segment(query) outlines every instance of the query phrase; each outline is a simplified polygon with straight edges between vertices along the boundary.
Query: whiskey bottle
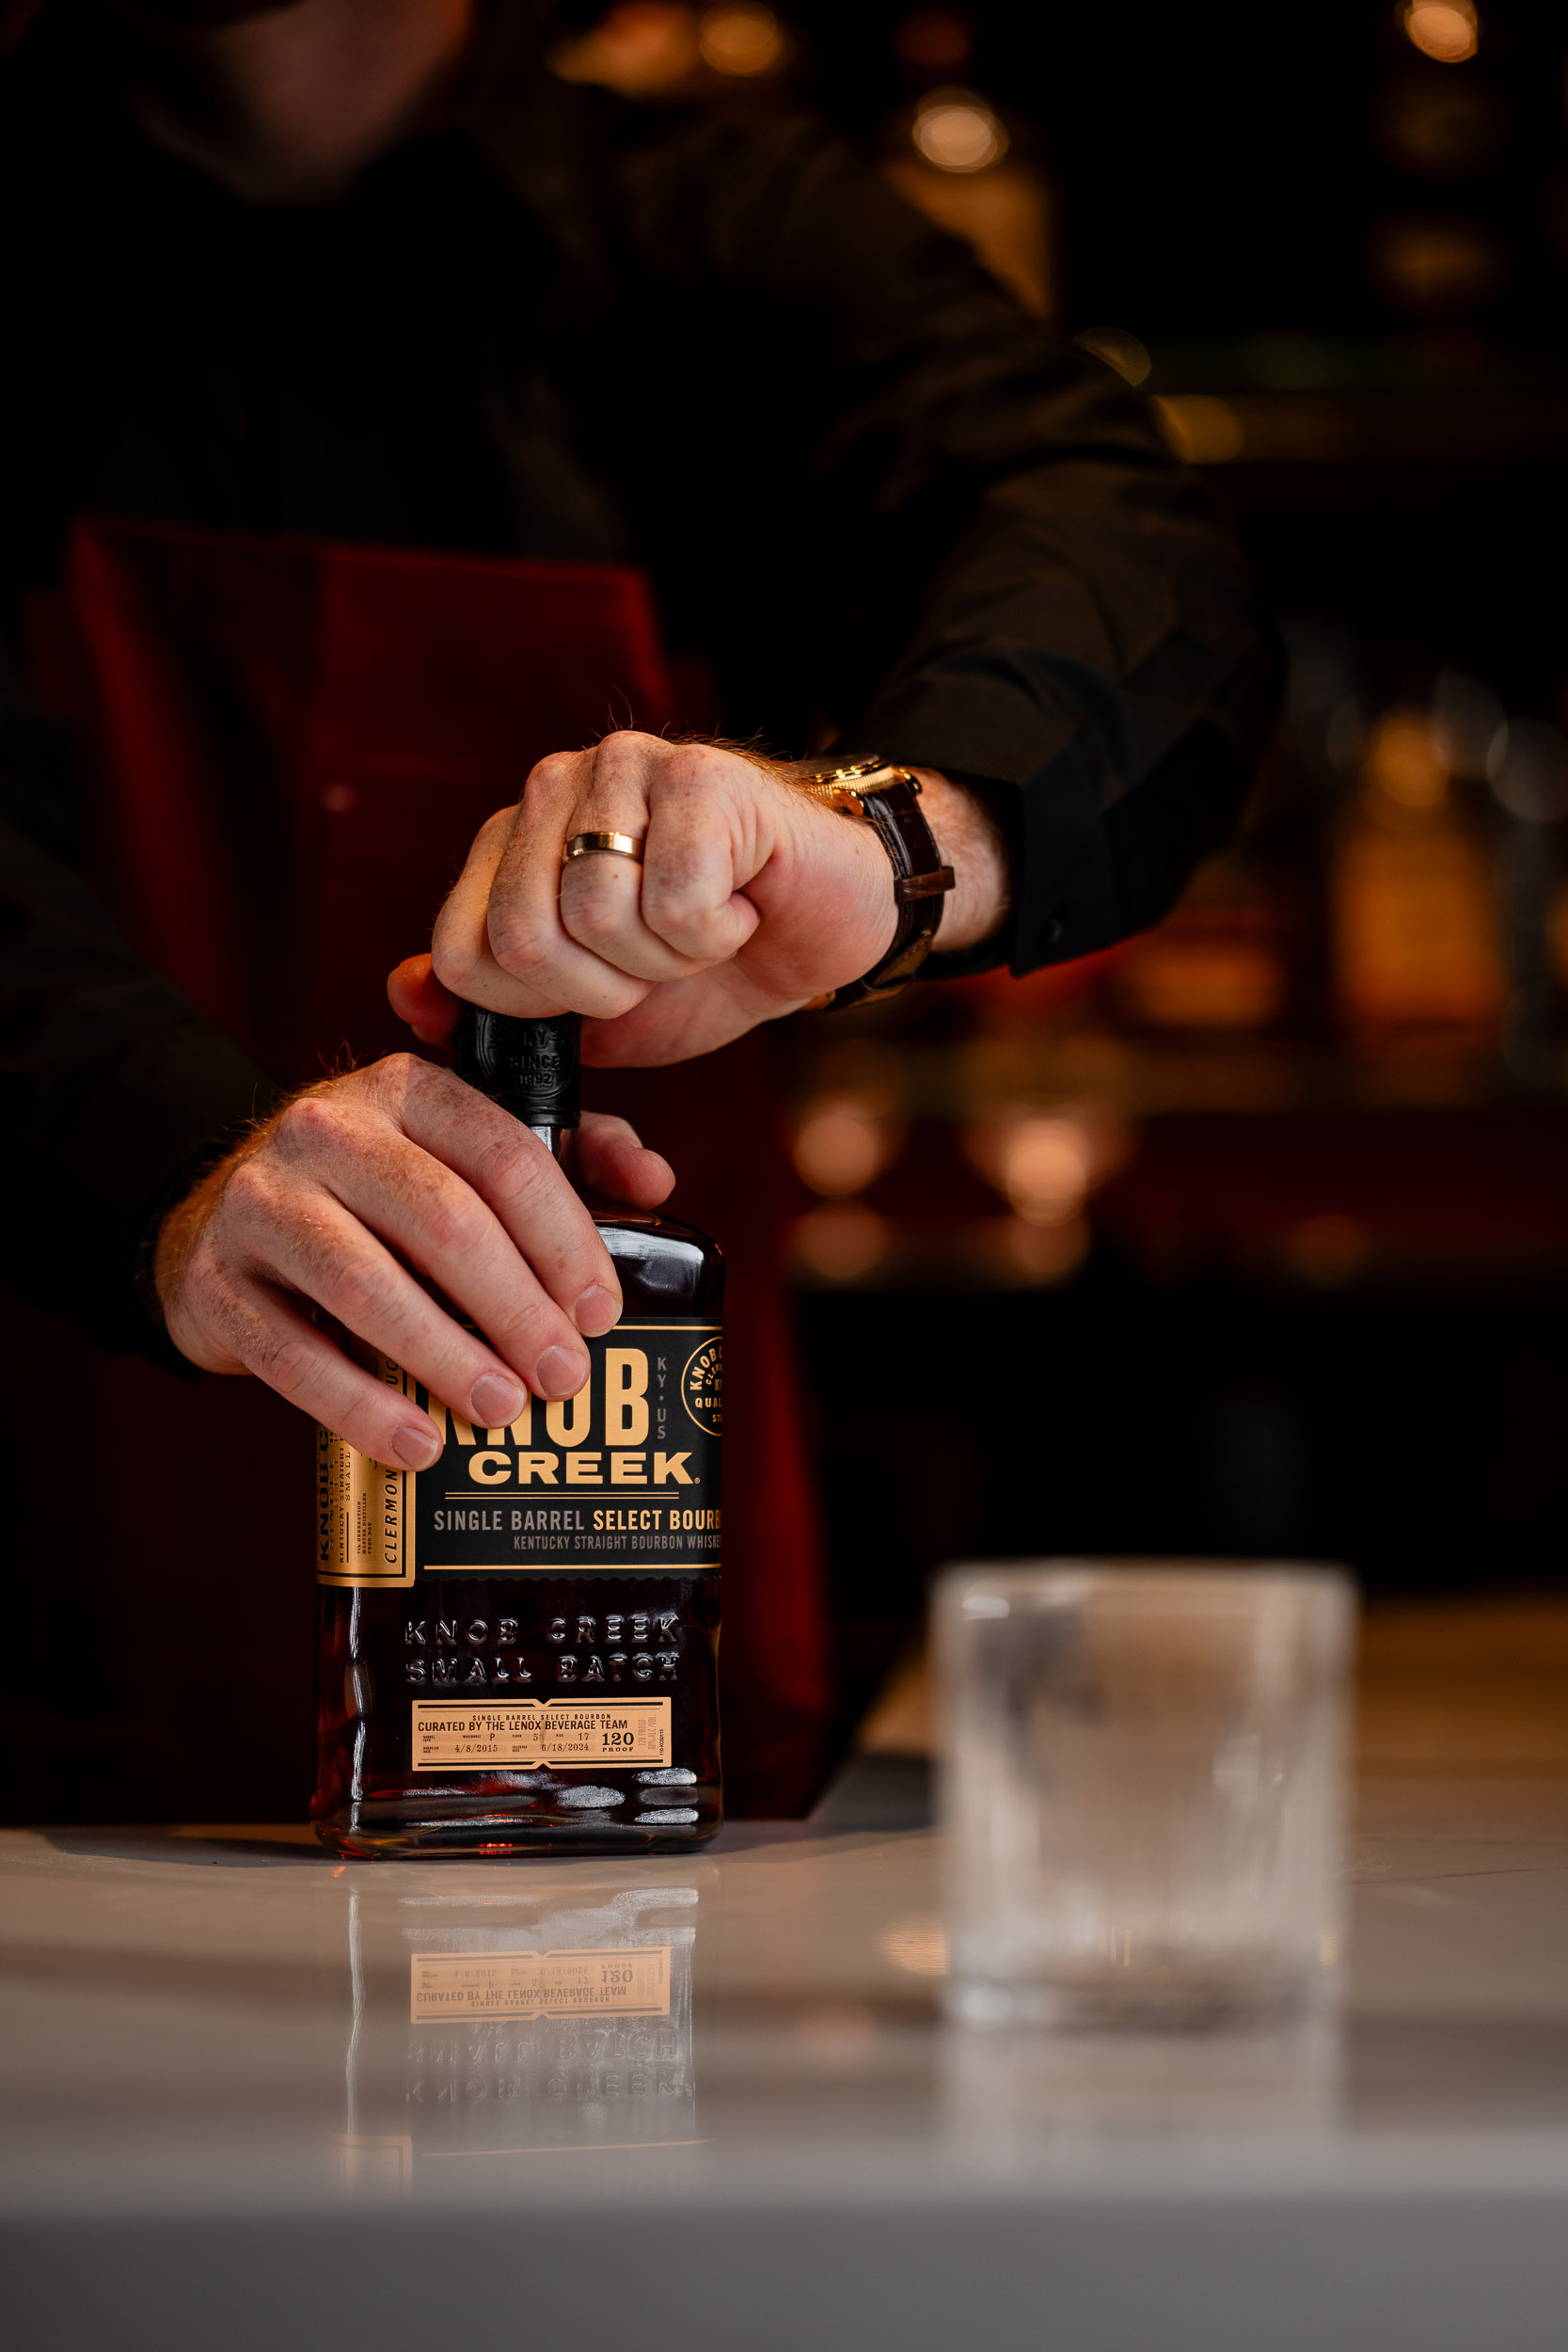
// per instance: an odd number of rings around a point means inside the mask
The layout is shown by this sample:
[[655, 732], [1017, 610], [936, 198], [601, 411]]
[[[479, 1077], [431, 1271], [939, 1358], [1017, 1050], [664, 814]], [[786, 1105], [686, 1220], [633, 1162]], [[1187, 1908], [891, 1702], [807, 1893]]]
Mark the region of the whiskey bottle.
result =
[[[717, 1677], [721, 1538], [720, 1481], [721, 1253], [700, 1231], [658, 1216], [612, 1212], [594, 1218], [623, 1286], [623, 1319], [608, 1335], [585, 1341], [591, 1378], [574, 1399], [529, 1402], [510, 1427], [476, 1429], [383, 1354], [363, 1355], [377, 1375], [430, 1410], [446, 1441], [435, 1467], [416, 1473], [372, 1461], [325, 1430], [319, 1446], [319, 1775], [311, 1812], [324, 1843], [353, 1857], [688, 1851], [714, 1836], [721, 1821]], [[458, 1072], [563, 1156], [578, 1116], [578, 1018], [525, 1021], [468, 1009], [458, 1032]]]

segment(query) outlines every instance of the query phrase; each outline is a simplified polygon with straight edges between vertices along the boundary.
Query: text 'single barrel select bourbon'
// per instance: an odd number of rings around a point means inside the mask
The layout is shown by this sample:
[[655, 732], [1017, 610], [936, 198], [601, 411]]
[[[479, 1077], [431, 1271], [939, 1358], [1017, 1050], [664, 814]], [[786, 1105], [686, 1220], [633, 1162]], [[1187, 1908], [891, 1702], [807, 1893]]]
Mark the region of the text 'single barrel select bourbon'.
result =
[[[321, 1432], [318, 1528], [320, 1762], [313, 1814], [324, 1843], [355, 1857], [686, 1850], [710, 1838], [721, 1822], [717, 1675], [721, 1545], [720, 1476], [721, 1253], [705, 1234], [674, 1221], [627, 1213], [595, 1220], [623, 1286], [624, 1318], [608, 1335], [585, 1341], [591, 1379], [575, 1399], [530, 1403], [509, 1427], [473, 1427], [384, 1356], [368, 1357], [378, 1375], [428, 1408], [446, 1439], [435, 1468], [418, 1472], [386, 1467]], [[577, 1115], [578, 1019], [526, 1021], [468, 1009], [458, 1034], [458, 1072], [560, 1152]]]

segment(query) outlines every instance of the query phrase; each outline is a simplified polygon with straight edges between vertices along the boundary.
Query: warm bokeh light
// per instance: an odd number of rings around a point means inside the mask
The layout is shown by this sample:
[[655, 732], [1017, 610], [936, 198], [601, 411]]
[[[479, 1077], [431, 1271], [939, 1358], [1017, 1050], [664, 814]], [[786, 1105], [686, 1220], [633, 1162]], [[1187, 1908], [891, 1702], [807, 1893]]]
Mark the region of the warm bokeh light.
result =
[[797, 1129], [792, 1154], [798, 1173], [814, 1191], [831, 1198], [844, 1198], [863, 1189], [886, 1165], [895, 1143], [885, 1120], [867, 1103], [852, 1098], [826, 1099], [807, 1107]]
[[1008, 148], [1007, 133], [985, 101], [971, 90], [944, 89], [930, 93], [919, 105], [912, 129], [913, 143], [926, 161], [940, 170], [963, 174], [983, 170], [1000, 160]]
[[1491, 221], [1449, 214], [1397, 214], [1373, 221], [1368, 234], [1368, 259], [1374, 288], [1392, 307], [1419, 316], [1458, 317], [1486, 307], [1505, 292], [1513, 267], [1509, 247]]
[[846, 1201], [814, 1210], [800, 1219], [795, 1230], [794, 1244], [797, 1260], [805, 1270], [828, 1281], [853, 1281], [871, 1272], [886, 1256], [890, 1238], [887, 1221], [859, 1202]]
[[1069, 1117], [1028, 1119], [1020, 1122], [1004, 1143], [1001, 1160], [1002, 1185], [1012, 1208], [1026, 1224], [1047, 1226], [1065, 1223], [1077, 1215], [1086, 1196], [1093, 1167], [1092, 1146], [1081, 1123]]
[[1385, 797], [1405, 810], [1425, 811], [1440, 806], [1448, 791], [1449, 774], [1436, 724], [1425, 712], [1395, 709], [1380, 720], [1371, 734], [1366, 760], [1367, 780]]
[[703, 61], [717, 72], [731, 76], [750, 78], [768, 73], [780, 64], [784, 51], [784, 35], [772, 10], [751, 0], [736, 0], [706, 9], [701, 21], [698, 44]]
[[925, 72], [949, 72], [964, 64], [974, 43], [969, 24], [954, 11], [938, 8], [917, 9], [899, 23], [894, 34], [895, 48], [906, 63]]
[[1002, 1115], [973, 1120], [963, 1132], [963, 1149], [972, 1165], [1005, 1196], [1018, 1221], [1034, 1230], [1066, 1226], [1076, 1219], [1089, 1192], [1123, 1166], [1132, 1153], [1134, 1138], [1125, 1120], [1101, 1104], [1035, 1110], [1020, 1106]]
[[1437, 721], [1431, 710], [1404, 707], [1386, 711], [1369, 731], [1363, 766], [1364, 790], [1341, 817], [1331, 875], [1333, 950], [1337, 993], [1345, 1027], [1356, 1039], [1374, 1043], [1405, 1033], [1467, 1032], [1477, 1041], [1494, 1031], [1505, 1002], [1507, 982], [1493, 860], [1460, 795], [1453, 793]]
[[552, 69], [561, 79], [610, 87], [632, 97], [674, 87], [696, 71], [699, 61], [697, 11], [691, 7], [667, 4], [667, 0], [622, 0], [589, 33], [562, 47], [552, 58]]
[[1189, 464], [1211, 464], [1227, 462], [1240, 454], [1245, 443], [1245, 431], [1241, 418], [1230, 403], [1212, 395], [1195, 394], [1155, 398], [1154, 406], [1173, 453]]
[[1151, 371], [1152, 362], [1148, 351], [1137, 337], [1127, 330], [1111, 326], [1098, 326], [1084, 330], [1073, 336], [1073, 342], [1112, 367], [1130, 384], [1136, 386], [1146, 381]]
[[1239, 1034], [1265, 1030], [1280, 1016], [1289, 996], [1289, 977], [1271, 906], [1243, 898], [1228, 900], [1212, 886], [1218, 877], [1202, 877], [1168, 920], [1132, 941], [1116, 961], [1109, 982], [1113, 1001], [1143, 1028]]
[[1403, 25], [1408, 39], [1425, 55], [1441, 63], [1460, 63], [1475, 56], [1479, 41], [1479, 20], [1472, 0], [1410, 0], [1403, 12]]

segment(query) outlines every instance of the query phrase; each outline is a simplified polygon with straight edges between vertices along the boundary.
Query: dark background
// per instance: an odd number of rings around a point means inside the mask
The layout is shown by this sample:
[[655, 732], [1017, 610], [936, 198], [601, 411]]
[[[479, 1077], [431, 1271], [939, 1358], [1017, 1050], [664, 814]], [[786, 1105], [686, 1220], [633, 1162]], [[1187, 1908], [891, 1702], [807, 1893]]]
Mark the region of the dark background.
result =
[[[929, 1571], [954, 1556], [1062, 1552], [1307, 1556], [1350, 1561], [1371, 1597], [1533, 1587], [1561, 1581], [1568, 1509], [1568, 1215], [1560, 1059], [1554, 1041], [1525, 1072], [1504, 1053], [1449, 1105], [1346, 1097], [1319, 1073], [1316, 1098], [1212, 1117], [1181, 1104], [1142, 1123], [1136, 1203], [1115, 1183], [1091, 1206], [1087, 1261], [1058, 1287], [1007, 1292], [916, 1273], [803, 1288], [802, 1323], [829, 1486], [847, 1724], [915, 1625]], [[1209, 471], [1297, 649], [1334, 645], [1369, 708], [1423, 698], [1445, 668], [1484, 678], [1510, 710], [1562, 723], [1568, 671], [1568, 382], [1562, 373], [1568, 271], [1567, 27], [1553, 10], [1481, 3], [1476, 57], [1450, 67], [1421, 57], [1387, 0], [1276, 8], [1212, 0], [1206, 7], [970, 8], [971, 56], [949, 78], [983, 93], [1053, 191], [1062, 330], [1115, 326], [1142, 339], [1154, 359], [1148, 389], [1237, 397], [1263, 421], [1259, 458]], [[1358, 1216], [1376, 1192], [1378, 1242], [1354, 1274], [1314, 1283], [1291, 1272], [1286, 1250], [1227, 1246], [1224, 1216], [1152, 1240], [1160, 1195], [1196, 1171], [1256, 1226], [1277, 1196]], [[897, 55], [898, 8], [800, 8], [817, 53], [800, 72], [811, 93], [868, 139], [894, 139], [922, 80]], [[1422, 306], [1378, 266], [1389, 221], [1477, 224], [1498, 258], [1492, 283]], [[921, 1127], [864, 1198], [896, 1222], [962, 1189], [950, 1136]], [[1267, 453], [1271, 410], [1283, 437], [1332, 433], [1346, 453], [1297, 463]], [[1423, 106], [1448, 124], [1422, 158], [1396, 126]], [[951, 1007], [904, 1015], [907, 1042], [959, 1027]], [[1544, 1026], [1561, 1036], [1557, 990]]]

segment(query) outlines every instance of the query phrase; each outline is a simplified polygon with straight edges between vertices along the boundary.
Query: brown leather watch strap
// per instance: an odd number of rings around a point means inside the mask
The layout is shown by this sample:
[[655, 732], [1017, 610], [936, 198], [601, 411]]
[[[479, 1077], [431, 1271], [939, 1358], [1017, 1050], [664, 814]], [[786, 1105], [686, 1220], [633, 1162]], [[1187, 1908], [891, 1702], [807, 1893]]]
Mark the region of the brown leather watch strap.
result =
[[817, 1000], [819, 1007], [837, 1009], [895, 996], [912, 981], [931, 948], [941, 922], [945, 894], [955, 887], [954, 870], [944, 864], [919, 803], [920, 784], [910, 770], [885, 763], [878, 755], [867, 755], [837, 765], [816, 767], [790, 775], [793, 786], [853, 819], [874, 826], [893, 864], [897, 921], [892, 945], [882, 959], [867, 974]]

